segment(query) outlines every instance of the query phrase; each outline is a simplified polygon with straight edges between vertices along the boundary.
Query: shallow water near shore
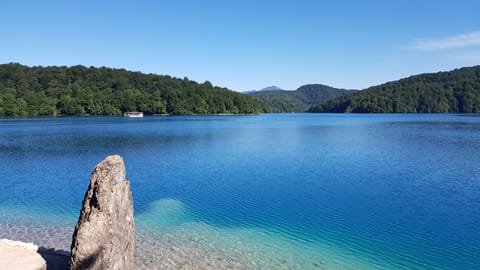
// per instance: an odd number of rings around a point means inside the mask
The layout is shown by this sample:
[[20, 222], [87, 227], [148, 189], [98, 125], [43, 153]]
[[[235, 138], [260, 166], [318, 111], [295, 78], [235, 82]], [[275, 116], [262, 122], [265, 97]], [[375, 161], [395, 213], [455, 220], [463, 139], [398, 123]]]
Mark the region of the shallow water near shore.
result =
[[33, 242], [38, 245], [68, 250], [73, 230], [93, 167], [107, 155], [120, 153], [124, 158], [134, 198], [136, 228], [136, 263], [140, 269], [475, 269], [479, 266], [480, 240], [477, 230], [480, 225], [480, 118], [475, 115], [366, 115], [304, 114], [278, 114], [253, 116], [171, 117], [149, 117], [134, 119], [116, 117], [74, 118], [0, 119], [0, 237]]

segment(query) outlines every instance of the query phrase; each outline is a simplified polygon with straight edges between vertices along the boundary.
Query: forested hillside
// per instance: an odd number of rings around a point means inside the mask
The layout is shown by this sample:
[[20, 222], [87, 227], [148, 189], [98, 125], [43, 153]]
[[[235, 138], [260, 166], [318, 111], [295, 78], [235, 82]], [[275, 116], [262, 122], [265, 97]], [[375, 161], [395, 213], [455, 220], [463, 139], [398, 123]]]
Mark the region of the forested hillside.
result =
[[256, 99], [260, 104], [263, 112], [268, 113], [295, 112], [306, 112], [310, 107], [348, 93], [355, 92], [355, 90], [351, 90], [339, 89], [324, 85], [318, 84], [308, 84], [301, 87], [294, 91], [279, 90], [250, 92], [249, 95]]
[[141, 111], [147, 114], [169, 114], [178, 115], [201, 114], [251, 114], [260, 112], [259, 104], [251, 97], [224, 88], [214, 87], [207, 81], [201, 84], [187, 79], [180, 79], [166, 76], [127, 71], [123, 69], [101, 68], [79, 66], [67, 67], [29, 67], [18, 64], [2, 64], [0, 68], [0, 116], [74, 115], [119, 115], [126, 111]]
[[311, 108], [310, 112], [333, 112], [337, 113], [342, 112], [367, 113], [416, 113], [442, 113], [447, 112], [458, 113], [476, 113], [480, 112], [480, 66], [475, 66], [454, 70], [449, 72], [445, 72], [422, 74], [372, 87], [356, 93], [337, 98]]

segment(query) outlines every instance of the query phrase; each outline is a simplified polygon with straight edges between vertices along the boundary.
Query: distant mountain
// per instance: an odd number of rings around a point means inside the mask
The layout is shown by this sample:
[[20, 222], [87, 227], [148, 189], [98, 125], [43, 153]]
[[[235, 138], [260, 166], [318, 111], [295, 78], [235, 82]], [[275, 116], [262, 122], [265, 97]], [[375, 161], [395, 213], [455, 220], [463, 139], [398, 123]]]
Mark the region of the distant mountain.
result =
[[423, 74], [418, 75], [372, 87], [353, 94], [339, 97], [322, 104], [318, 104], [310, 109], [311, 112], [330, 112], [377, 113], [444, 113], [448, 112], [455, 113], [476, 113], [480, 112], [480, 66], [467, 67], [447, 72], [443, 72]]
[[270, 91], [281, 90], [285, 90], [277, 86], [268, 86], [270, 87], [266, 87], [258, 91]]
[[283, 89], [277, 86], [268, 86], [270, 87], [266, 87], [259, 90], [251, 90], [241, 92], [244, 94], [249, 94], [259, 92], [268, 91], [283, 90]]
[[302, 86], [295, 91], [279, 90], [258, 91], [247, 93], [259, 102], [262, 108], [263, 112], [269, 113], [290, 112], [305, 112], [312, 106], [349, 93], [355, 92], [357, 90], [351, 90], [339, 89], [324, 85], [318, 84], [311, 84]]

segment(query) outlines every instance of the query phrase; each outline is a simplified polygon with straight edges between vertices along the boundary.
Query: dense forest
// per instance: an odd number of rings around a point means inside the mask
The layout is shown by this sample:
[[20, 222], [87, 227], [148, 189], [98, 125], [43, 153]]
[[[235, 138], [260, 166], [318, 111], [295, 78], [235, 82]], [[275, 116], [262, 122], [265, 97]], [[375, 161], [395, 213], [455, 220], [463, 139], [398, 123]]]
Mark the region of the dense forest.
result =
[[123, 69], [101, 68], [79, 66], [67, 67], [30, 67], [12, 63], [0, 65], [0, 116], [76, 115], [119, 115], [127, 111], [141, 111], [147, 114], [169, 114], [173, 115], [212, 114], [254, 114], [260, 112], [260, 106], [252, 97], [223, 88], [215, 87], [208, 81], [201, 84], [187, 79], [180, 79], [166, 76], [127, 71]]
[[308, 84], [301, 87], [294, 91], [281, 90], [259, 91], [247, 93], [257, 100], [260, 104], [264, 113], [300, 112], [308, 111], [311, 106], [316, 105], [348, 93], [356, 92], [352, 90], [339, 89], [324, 85], [318, 84]]
[[345, 112], [362, 113], [450, 113], [476, 113], [480, 112], [480, 66], [475, 66], [454, 70], [449, 72], [445, 72], [422, 74], [372, 87], [353, 94], [342, 96], [311, 108], [309, 112], [330, 112], [341, 113]]

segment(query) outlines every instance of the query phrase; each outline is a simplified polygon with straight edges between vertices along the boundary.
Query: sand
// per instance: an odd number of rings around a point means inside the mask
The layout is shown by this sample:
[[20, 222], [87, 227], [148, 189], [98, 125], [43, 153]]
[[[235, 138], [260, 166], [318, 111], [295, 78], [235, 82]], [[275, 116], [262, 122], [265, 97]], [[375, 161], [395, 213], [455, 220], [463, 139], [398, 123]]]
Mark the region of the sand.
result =
[[17, 270], [46, 270], [47, 266], [46, 262], [41, 255], [37, 252], [38, 248], [37, 246], [31, 243], [26, 243], [18, 241], [14, 241], [5, 239], [0, 239], [0, 264], [3, 269]]

